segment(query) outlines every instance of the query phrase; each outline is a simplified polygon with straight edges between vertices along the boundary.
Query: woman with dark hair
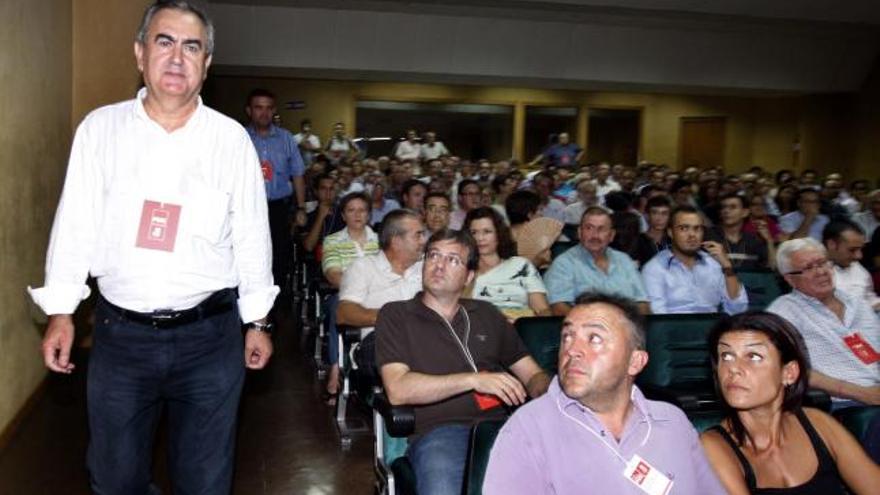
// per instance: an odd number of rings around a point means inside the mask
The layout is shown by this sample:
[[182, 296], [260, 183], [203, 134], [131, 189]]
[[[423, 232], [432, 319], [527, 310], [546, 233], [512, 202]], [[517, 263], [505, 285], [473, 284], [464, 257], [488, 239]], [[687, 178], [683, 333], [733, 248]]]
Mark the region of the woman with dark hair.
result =
[[709, 335], [709, 347], [716, 381], [727, 415], [721, 424], [702, 434], [702, 444], [715, 471], [730, 494], [847, 494], [847, 487], [855, 494], [875, 493], [880, 483], [880, 467], [870, 459], [854, 437], [832, 417], [819, 410], [800, 407], [808, 385], [809, 365], [804, 344], [797, 330], [783, 318], [769, 312], [753, 311], [720, 321]]
[[797, 203], [798, 187], [793, 183], [788, 183], [780, 186], [774, 199], [778, 210], [781, 216], [794, 211], [797, 210]]
[[505, 208], [510, 224], [511, 235], [516, 242], [518, 255], [528, 259], [532, 264], [539, 268], [548, 265], [551, 259], [550, 247], [559, 238], [563, 228], [563, 223], [554, 219], [541, 216], [539, 211], [542, 199], [535, 193], [527, 190], [519, 190], [511, 194], [505, 202]]
[[479, 255], [479, 262], [471, 293], [472, 298], [491, 302], [503, 312], [511, 321], [523, 316], [546, 315], [551, 314], [546, 295], [546, 290], [540, 275], [534, 265], [525, 258], [516, 256], [516, 244], [513, 240], [510, 231], [500, 214], [492, 207], [482, 207], [469, 211], [464, 222], [464, 230], [470, 232], [476, 242]]

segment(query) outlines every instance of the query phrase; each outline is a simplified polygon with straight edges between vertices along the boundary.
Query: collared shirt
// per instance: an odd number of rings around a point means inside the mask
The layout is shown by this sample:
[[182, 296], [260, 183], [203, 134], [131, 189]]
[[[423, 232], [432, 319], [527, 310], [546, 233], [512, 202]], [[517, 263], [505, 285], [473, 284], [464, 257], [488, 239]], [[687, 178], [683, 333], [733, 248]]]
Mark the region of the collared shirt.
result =
[[252, 126], [248, 126], [247, 131], [257, 151], [264, 177], [267, 199], [271, 201], [285, 198], [291, 196], [293, 192], [291, 177], [298, 177], [304, 175], [304, 165], [296, 142], [292, 134], [285, 129], [270, 124], [268, 135], [263, 136]]
[[569, 249], [555, 259], [543, 278], [548, 291], [548, 300], [549, 304], [562, 303], [573, 303], [577, 296], [586, 291], [594, 291], [618, 295], [637, 301], [647, 301], [648, 299], [642, 279], [635, 264], [629, 256], [612, 248], [606, 248], [605, 254], [609, 262], [607, 273], [597, 267], [593, 257], [582, 245], [578, 244]]
[[852, 297], [838, 290], [833, 295], [844, 304], [844, 317], [842, 322], [823, 302], [794, 289], [791, 293], [780, 296], [766, 310], [782, 316], [798, 329], [802, 336], [809, 352], [812, 368], [830, 377], [851, 382], [857, 385], [869, 387], [880, 385], [880, 362], [867, 364], [860, 360], [845, 343], [844, 338], [858, 332], [864, 341], [871, 345], [875, 351], [880, 352], [880, 322], [877, 315], [863, 300]]
[[880, 224], [880, 219], [879, 221], [872, 211], [869, 210], [853, 214], [853, 220], [862, 227], [865, 232], [867, 238], [870, 240], [875, 230]]
[[605, 205], [605, 197], [608, 193], [621, 190], [621, 185], [609, 177], [604, 184], [600, 184], [597, 179], [592, 180], [596, 188], [596, 194], [601, 204]]
[[294, 141], [300, 148], [300, 154], [305, 164], [311, 164], [313, 160], [315, 152], [313, 151], [307, 151], [302, 148], [302, 144], [304, 140], [309, 144], [312, 149], [316, 150], [320, 150], [321, 146], [320, 138], [316, 135], [311, 133], [307, 135], [301, 132], [293, 135]]
[[555, 376], [546, 394], [518, 409], [499, 432], [492, 449], [483, 486], [485, 495], [584, 494], [645, 495], [643, 491], [624, 475], [627, 461], [637, 455], [672, 480], [671, 494], [689, 494], [709, 495], [726, 493], [716, 476], [703, 451], [697, 433], [681, 410], [668, 403], [647, 400], [635, 385], [632, 391], [632, 407], [619, 442], [605, 427], [593, 411], [566, 395]]
[[399, 142], [395, 151], [395, 157], [401, 160], [416, 160], [420, 157], [421, 144], [417, 142], [410, 142], [409, 140], [405, 140]]
[[[367, 309], [378, 309], [388, 302], [412, 299], [422, 288], [422, 269], [423, 261], [418, 261], [404, 271], [404, 275], [399, 275], [393, 271], [391, 265], [384, 252], [380, 250], [377, 254], [360, 258], [350, 265], [343, 275], [339, 292], [339, 301], [348, 301], [356, 303]], [[373, 327], [364, 327], [362, 331], [362, 337], [372, 332]]]
[[869, 272], [857, 261], [852, 261], [848, 267], [844, 268], [837, 265], [834, 266], [834, 282], [835, 288], [853, 297], [863, 299], [866, 303], [873, 308], [880, 303], [880, 299], [875, 290], [873, 280]]
[[578, 144], [570, 143], [563, 145], [557, 143], [550, 146], [543, 152], [544, 158], [549, 162], [549, 166], [575, 167], [577, 155], [583, 150]]
[[324, 238], [322, 250], [322, 270], [325, 274], [329, 270], [333, 269], [345, 271], [356, 259], [375, 254], [379, 252], [378, 235], [367, 225], [365, 229], [366, 238], [363, 246], [351, 238], [347, 227]]
[[665, 249], [653, 257], [642, 269], [642, 275], [653, 313], [716, 313], [720, 304], [726, 313], [735, 314], [748, 310], [748, 299], [746, 291], [740, 283], [738, 298], [731, 299], [728, 294], [724, 275], [719, 263], [709, 255], [701, 252], [697, 254], [697, 263], [690, 269], [674, 256], [671, 249]]
[[114, 305], [140, 312], [194, 307], [215, 291], [238, 286], [240, 315], [245, 323], [266, 316], [279, 290], [272, 282], [271, 251], [266, 201], [258, 159], [247, 133], [238, 123], [203, 105], [200, 98], [197, 108], [183, 127], [169, 133], [147, 115], [142, 102], [147, 89], [141, 89], [135, 99], [94, 110], [78, 127], [72, 148], [65, 185], [52, 230], [47, 256], [45, 287], [29, 290], [35, 302], [48, 314], [70, 314], [90, 292], [84, 282], [89, 273], [96, 278], [101, 294]]
[[378, 208], [374, 206], [371, 210], [371, 218], [370, 223], [375, 225], [383, 221], [384, 217], [390, 212], [401, 208], [400, 204], [396, 199], [384, 198], [382, 207]]
[[[565, 213], [564, 213], [566, 206], [563, 202], [555, 198], [551, 197], [541, 210], [541, 216], [554, 219], [565, 224]], [[580, 224], [580, 221], [576, 222]]]
[[424, 160], [432, 160], [444, 155], [448, 155], [449, 151], [441, 141], [436, 141], [433, 143], [425, 143], [420, 146], [420, 157]]
[[[782, 231], [787, 234], [791, 234], [796, 231], [800, 227], [804, 220], [804, 215], [799, 211], [794, 211], [779, 217], [779, 226]], [[818, 214], [808, 229], [808, 235], [820, 242], [822, 241], [822, 232], [824, 228], [829, 222], [829, 217], [823, 214]]]

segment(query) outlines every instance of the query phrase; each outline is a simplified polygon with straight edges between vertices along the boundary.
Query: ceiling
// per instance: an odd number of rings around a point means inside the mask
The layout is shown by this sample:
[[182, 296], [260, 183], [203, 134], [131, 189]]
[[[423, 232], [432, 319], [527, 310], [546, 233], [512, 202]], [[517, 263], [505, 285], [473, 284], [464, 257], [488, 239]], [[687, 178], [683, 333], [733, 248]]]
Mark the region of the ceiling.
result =
[[807, 94], [857, 91], [876, 64], [880, 50], [880, 0], [717, 1], [699, 0], [446, 0], [439, 2], [424, 0], [210, 0], [208, 9], [219, 28], [214, 74], [284, 77], [324, 77], [384, 81], [519, 85], [567, 89], [662, 91], [732, 94]]

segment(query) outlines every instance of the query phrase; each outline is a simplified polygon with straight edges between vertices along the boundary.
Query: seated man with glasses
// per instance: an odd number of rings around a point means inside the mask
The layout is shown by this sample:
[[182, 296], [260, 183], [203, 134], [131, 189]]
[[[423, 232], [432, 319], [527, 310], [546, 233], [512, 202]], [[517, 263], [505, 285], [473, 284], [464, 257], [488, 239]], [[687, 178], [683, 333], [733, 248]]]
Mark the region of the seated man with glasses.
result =
[[465, 288], [474, 278], [478, 255], [475, 242], [468, 232], [444, 230], [434, 234], [428, 242], [422, 273], [423, 291], [410, 300], [387, 303], [379, 312], [376, 327], [376, 360], [389, 401], [394, 405], [415, 405], [415, 432], [409, 439], [408, 455], [416, 475], [417, 491], [420, 495], [461, 493], [469, 443], [471, 427], [481, 419], [505, 417], [509, 407], [521, 404], [529, 397], [537, 397], [547, 390], [550, 379], [529, 354], [523, 343], [504, 317], [491, 303], [461, 298]]
[[646, 291], [650, 300], [651, 312], [660, 314], [669, 313], [716, 313], [720, 305], [729, 315], [744, 312], [748, 307], [748, 299], [745, 289], [739, 281], [724, 246], [720, 242], [704, 241], [703, 217], [695, 207], [679, 206], [671, 213], [668, 231], [671, 242], [670, 247], [659, 252], [642, 268], [642, 275]]
[[797, 328], [803, 337], [810, 356], [812, 367], [809, 379], [810, 386], [824, 391], [833, 397], [833, 409], [863, 404], [880, 405], [880, 319], [864, 299], [850, 296], [835, 288], [832, 266], [824, 246], [810, 237], [783, 242], [778, 249], [777, 260], [779, 271], [793, 288], [792, 292], [779, 297], [767, 309], [785, 318]]

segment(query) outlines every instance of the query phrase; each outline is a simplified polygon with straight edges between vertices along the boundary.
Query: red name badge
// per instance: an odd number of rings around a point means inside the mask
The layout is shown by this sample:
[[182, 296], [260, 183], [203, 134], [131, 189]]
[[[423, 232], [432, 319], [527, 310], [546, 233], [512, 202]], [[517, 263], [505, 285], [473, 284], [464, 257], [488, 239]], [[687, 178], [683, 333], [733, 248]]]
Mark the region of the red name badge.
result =
[[144, 203], [137, 237], [136, 246], [141, 248], [173, 252], [176, 238], [181, 209], [180, 205], [145, 200]]
[[848, 336], [843, 337], [844, 342], [850, 349], [857, 358], [861, 360], [864, 364], [869, 365], [880, 361], [880, 354], [867, 342], [863, 339], [859, 332], [856, 332]]
[[[484, 411], [492, 409], [501, 405], [502, 401], [496, 396], [491, 394], [487, 394], [481, 393], [474, 391], [473, 395], [475, 402], [480, 411]], [[481, 371], [481, 373], [485, 373], [488, 371]]]
[[272, 180], [274, 173], [272, 162], [268, 160], [262, 160], [260, 166], [261, 164], [261, 170], [263, 174], [264, 181], [268, 182]]

